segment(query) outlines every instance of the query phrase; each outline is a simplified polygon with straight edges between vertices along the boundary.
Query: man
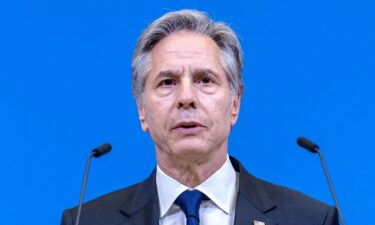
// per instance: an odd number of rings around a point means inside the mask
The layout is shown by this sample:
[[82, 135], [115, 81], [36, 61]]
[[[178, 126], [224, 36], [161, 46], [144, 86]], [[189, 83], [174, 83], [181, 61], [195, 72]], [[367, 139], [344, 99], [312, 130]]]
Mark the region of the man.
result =
[[[151, 176], [141, 183], [106, 195], [85, 204], [82, 211], [80, 225], [193, 225], [210, 225], [214, 224], [227, 225], [277, 225], [338, 225], [336, 209], [312, 199], [298, 192], [263, 181], [250, 175], [236, 159], [228, 157], [227, 150], [229, 134], [239, 115], [242, 91], [242, 51], [235, 33], [225, 24], [213, 21], [201, 12], [189, 10], [168, 13], [152, 23], [143, 33], [139, 39], [135, 51], [132, 64], [133, 72], [133, 93], [136, 99], [142, 129], [149, 132], [155, 144], [157, 165]], [[70, 225], [74, 223], [77, 209], [64, 211], [62, 225]]]

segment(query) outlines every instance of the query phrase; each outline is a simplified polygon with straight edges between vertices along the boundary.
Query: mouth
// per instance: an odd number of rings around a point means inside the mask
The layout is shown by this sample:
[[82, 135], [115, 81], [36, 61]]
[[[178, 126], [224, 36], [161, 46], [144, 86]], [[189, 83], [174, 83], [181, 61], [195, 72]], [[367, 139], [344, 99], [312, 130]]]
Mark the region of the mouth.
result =
[[180, 132], [189, 133], [194, 132], [192, 133], [198, 132], [206, 128], [205, 126], [195, 121], [184, 121], [186, 122], [181, 122], [177, 124], [177, 125], [173, 127], [173, 130], [176, 130]]

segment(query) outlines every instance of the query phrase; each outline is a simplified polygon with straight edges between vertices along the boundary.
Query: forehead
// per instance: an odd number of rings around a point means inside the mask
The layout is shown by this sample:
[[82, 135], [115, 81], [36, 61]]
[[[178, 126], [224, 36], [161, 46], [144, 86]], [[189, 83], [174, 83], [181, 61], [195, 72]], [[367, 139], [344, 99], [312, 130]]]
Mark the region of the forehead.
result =
[[168, 67], [177, 67], [190, 65], [191, 66], [198, 65], [200, 64], [212, 67], [221, 67], [220, 54], [220, 50], [218, 46], [211, 38], [206, 35], [199, 34], [190, 32], [179, 32], [171, 34], [162, 40], [155, 46], [151, 52], [152, 62], [152, 69], [160, 69], [159, 66]]

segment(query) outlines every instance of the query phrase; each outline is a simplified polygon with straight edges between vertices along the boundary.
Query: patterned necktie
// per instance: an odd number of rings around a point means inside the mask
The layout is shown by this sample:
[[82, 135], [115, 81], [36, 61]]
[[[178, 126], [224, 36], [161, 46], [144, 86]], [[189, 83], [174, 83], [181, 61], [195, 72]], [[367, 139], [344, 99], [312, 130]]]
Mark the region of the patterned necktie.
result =
[[200, 204], [202, 200], [208, 200], [208, 197], [206, 196], [202, 193], [198, 191], [191, 191], [187, 190], [180, 194], [178, 198], [175, 200], [175, 204], [177, 204], [181, 209], [184, 213], [186, 217], [186, 224], [189, 225], [199, 225], [200, 220], [199, 219], [199, 210]]

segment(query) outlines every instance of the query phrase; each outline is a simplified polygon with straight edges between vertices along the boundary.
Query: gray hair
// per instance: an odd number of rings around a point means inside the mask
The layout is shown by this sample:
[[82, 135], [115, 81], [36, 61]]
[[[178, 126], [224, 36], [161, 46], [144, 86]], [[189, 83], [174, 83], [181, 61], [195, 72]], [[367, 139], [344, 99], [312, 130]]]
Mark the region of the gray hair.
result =
[[222, 22], [216, 22], [209, 18], [206, 13], [194, 10], [181, 10], [178, 11], [167, 13], [155, 21], [147, 28], [144, 31], [139, 38], [135, 49], [132, 61], [132, 92], [137, 101], [143, 105], [143, 95], [147, 77], [150, 71], [151, 59], [151, 51], [156, 44], [163, 39], [174, 32], [185, 31], [206, 35], [214, 40], [220, 49], [221, 59], [228, 81], [232, 97], [233, 97], [237, 94], [242, 94], [243, 82], [242, 77], [243, 57], [241, 47], [237, 37], [233, 30], [229, 26]]

